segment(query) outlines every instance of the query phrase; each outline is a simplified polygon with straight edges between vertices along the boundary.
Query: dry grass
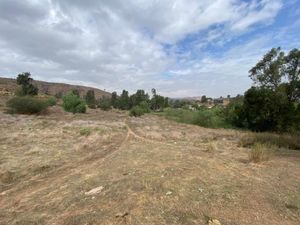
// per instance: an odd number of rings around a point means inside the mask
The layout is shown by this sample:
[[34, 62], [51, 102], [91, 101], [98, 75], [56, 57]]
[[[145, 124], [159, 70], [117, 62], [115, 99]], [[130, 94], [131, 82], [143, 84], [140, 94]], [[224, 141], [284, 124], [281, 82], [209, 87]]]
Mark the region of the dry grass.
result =
[[285, 134], [265, 133], [247, 133], [247, 134], [243, 136], [240, 142], [240, 145], [244, 147], [248, 147], [253, 145], [256, 143], [267, 144], [271, 144], [276, 146], [279, 148], [286, 148], [296, 150], [300, 150], [300, 135], [298, 134]]
[[249, 152], [249, 160], [256, 163], [269, 160], [270, 158], [273, 154], [275, 150], [276, 146], [268, 144], [255, 143], [252, 147], [250, 151]]
[[[100, 110], [90, 110], [84, 115], [75, 115], [64, 112], [55, 107], [49, 115], [35, 116], [20, 115], [14, 116], [0, 113], [0, 225], [29, 224], [48, 225], [105, 224], [132, 224], [136, 225], [161, 224], [187, 225], [188, 224], [207, 225], [207, 218], [217, 219], [223, 224], [237, 224], [258, 225], [264, 224], [287, 225], [299, 225], [300, 203], [299, 189], [300, 165], [300, 151], [291, 151], [287, 157], [274, 156], [268, 163], [261, 164], [247, 163], [250, 148], [238, 147], [238, 141], [241, 135], [238, 131], [207, 129], [196, 126], [175, 123], [153, 115], [146, 115], [141, 118], [131, 118], [124, 112], [107, 112]], [[91, 195], [85, 194], [100, 187], [101, 191]], [[82, 129], [89, 131], [79, 135]]]

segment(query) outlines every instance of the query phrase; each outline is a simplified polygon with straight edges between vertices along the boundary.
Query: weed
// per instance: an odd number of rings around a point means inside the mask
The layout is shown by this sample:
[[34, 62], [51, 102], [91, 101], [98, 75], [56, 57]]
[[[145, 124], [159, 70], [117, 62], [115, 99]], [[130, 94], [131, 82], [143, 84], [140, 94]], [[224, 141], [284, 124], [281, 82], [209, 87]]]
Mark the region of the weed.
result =
[[274, 151], [275, 148], [277, 148], [273, 145], [267, 144], [255, 143], [251, 149], [249, 153], [249, 160], [252, 162], [259, 163], [257, 162], [265, 161], [269, 160], [269, 159]]
[[92, 132], [93, 131], [89, 128], [81, 128], [80, 131], [80, 135], [85, 136], [89, 136]]

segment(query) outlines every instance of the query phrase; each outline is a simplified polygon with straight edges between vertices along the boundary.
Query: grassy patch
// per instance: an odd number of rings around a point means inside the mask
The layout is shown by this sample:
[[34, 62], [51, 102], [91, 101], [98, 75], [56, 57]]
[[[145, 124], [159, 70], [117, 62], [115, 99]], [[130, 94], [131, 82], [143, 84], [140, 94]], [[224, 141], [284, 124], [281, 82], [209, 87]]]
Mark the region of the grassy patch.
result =
[[92, 132], [91, 128], [81, 128], [80, 131], [80, 135], [85, 136], [89, 136]]
[[221, 114], [222, 114], [222, 109], [217, 108], [211, 109], [203, 109], [194, 111], [190, 110], [182, 109], [176, 109], [168, 108], [164, 110], [163, 115], [168, 119], [170, 119], [178, 122], [197, 125], [210, 128], [230, 128], [232, 127], [224, 118]]
[[300, 150], [300, 135], [294, 134], [284, 134], [264, 133], [254, 133], [243, 137], [240, 141], [240, 145], [244, 147], [249, 147], [255, 145], [256, 143], [265, 144], [271, 144], [276, 146], [279, 148], [285, 148], [297, 150]]
[[255, 143], [251, 149], [249, 153], [249, 160], [252, 162], [259, 163], [257, 162], [265, 161], [269, 160], [269, 159], [274, 151], [276, 147], [273, 145], [267, 144]]

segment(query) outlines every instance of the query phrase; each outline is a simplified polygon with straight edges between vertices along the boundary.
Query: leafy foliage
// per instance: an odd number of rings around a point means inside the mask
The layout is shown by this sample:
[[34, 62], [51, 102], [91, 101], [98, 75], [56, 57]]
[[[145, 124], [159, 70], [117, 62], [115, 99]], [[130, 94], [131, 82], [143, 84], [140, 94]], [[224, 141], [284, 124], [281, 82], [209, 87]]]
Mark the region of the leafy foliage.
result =
[[21, 85], [21, 89], [17, 92], [17, 95], [21, 96], [30, 95], [37, 95], [38, 93], [38, 88], [31, 83], [33, 79], [31, 78], [31, 74], [29, 72], [25, 72], [18, 75], [17, 80], [17, 84], [20, 85]]
[[49, 106], [53, 106], [56, 105], [57, 101], [55, 97], [51, 96], [47, 99], [47, 103]]
[[279, 46], [278, 48], [273, 48], [265, 55], [264, 55], [263, 59], [258, 62], [249, 72], [250, 74], [250, 78], [256, 83], [265, 88], [276, 89], [279, 85], [282, 79], [281, 68], [284, 61], [284, 54], [281, 50]]
[[89, 108], [94, 108], [92, 109], [96, 108], [96, 102], [94, 90], [88, 90], [85, 96], [85, 99], [87, 104]]
[[11, 99], [7, 102], [7, 107], [9, 107], [9, 111], [10, 113], [25, 114], [35, 114], [40, 112], [47, 108], [48, 105], [47, 102], [37, 98], [38, 97], [27, 96], [23, 96], [21, 97], [15, 97]]
[[103, 98], [99, 100], [97, 105], [98, 105], [99, 108], [105, 111], [110, 110], [111, 108], [111, 100], [107, 98]]
[[86, 107], [84, 102], [76, 95], [71, 92], [64, 96], [63, 97], [63, 109], [64, 107], [65, 111], [75, 113], [85, 113], [86, 111]]

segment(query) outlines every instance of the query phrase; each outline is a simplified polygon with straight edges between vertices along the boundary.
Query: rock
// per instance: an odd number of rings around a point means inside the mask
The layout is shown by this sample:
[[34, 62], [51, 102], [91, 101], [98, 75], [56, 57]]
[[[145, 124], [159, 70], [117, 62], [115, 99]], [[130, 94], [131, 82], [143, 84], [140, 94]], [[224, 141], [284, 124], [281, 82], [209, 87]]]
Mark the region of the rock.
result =
[[172, 194], [171, 190], [170, 192], [169, 190], [166, 194], [167, 196]]
[[91, 191], [85, 192], [85, 195], [94, 195], [99, 193], [105, 188], [103, 186], [99, 186], [99, 187], [89, 190]]
[[209, 223], [207, 224], [212, 225], [221, 225], [221, 224], [218, 220], [214, 219], [209, 220]]
[[122, 218], [130, 214], [128, 212], [124, 212], [122, 213], [118, 213], [114, 216], [117, 218], [122, 217]]

